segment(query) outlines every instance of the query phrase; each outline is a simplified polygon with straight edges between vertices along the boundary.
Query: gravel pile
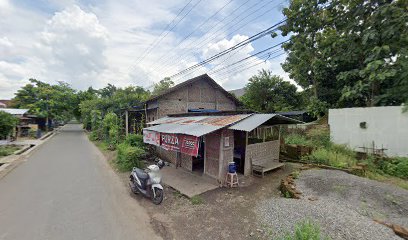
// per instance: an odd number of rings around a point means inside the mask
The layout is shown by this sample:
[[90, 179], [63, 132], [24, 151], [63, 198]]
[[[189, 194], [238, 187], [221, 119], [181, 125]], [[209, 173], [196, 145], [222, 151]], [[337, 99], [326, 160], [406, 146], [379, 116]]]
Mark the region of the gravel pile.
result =
[[267, 226], [267, 230], [272, 230], [272, 239], [283, 236], [286, 232], [293, 232], [294, 226], [297, 223], [307, 219], [319, 224], [322, 233], [334, 240], [358, 240], [384, 240], [401, 239], [389, 228], [379, 224], [351, 209], [347, 209], [337, 202], [326, 200], [311, 201], [303, 199], [298, 200], [294, 199], [274, 198], [267, 201], [260, 202], [256, 211], [261, 217], [261, 222]]
[[363, 215], [373, 219], [385, 220], [394, 224], [397, 224], [408, 228], [408, 191], [398, 187], [388, 184], [379, 182], [349, 174], [341, 171], [325, 170], [312, 169], [312, 170], [303, 171], [300, 175], [298, 180], [296, 180], [297, 189], [301, 191], [306, 199], [312, 196], [322, 199], [326, 199], [332, 201], [339, 201], [339, 203], [358, 212]]
[[302, 192], [302, 199], [273, 198], [259, 202], [255, 210], [261, 221], [272, 234], [272, 239], [281, 236], [287, 232], [293, 232], [295, 223], [309, 219], [319, 224], [322, 232], [332, 239], [365, 239], [369, 240], [378, 239], [401, 239], [389, 228], [373, 221], [373, 218], [384, 220], [407, 227], [408, 221], [408, 191], [397, 187], [348, 174], [340, 171], [326, 170], [314, 170], [302, 171], [299, 177], [296, 181], [297, 189]]

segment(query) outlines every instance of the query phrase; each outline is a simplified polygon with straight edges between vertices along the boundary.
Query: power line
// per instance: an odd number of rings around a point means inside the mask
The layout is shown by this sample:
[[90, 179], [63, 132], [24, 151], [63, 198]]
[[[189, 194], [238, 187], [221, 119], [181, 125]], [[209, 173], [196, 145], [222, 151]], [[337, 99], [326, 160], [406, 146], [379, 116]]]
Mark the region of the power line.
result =
[[270, 52], [268, 52], [263, 54], [257, 58], [250, 59], [246, 59], [246, 61], [242, 61], [234, 65], [228, 66], [229, 67], [224, 69], [223, 68], [222, 73], [217, 73], [221, 71], [219, 71], [216, 73], [210, 73], [208, 74], [223, 75], [227, 73], [227, 74], [236, 70], [242, 69], [242, 67], [244, 67], [254, 62], [261, 60], [266, 62], [267, 60], [271, 59], [271, 55], [274, 54], [278, 54], [282, 53], [283, 50], [282, 49], [278, 49]]
[[[227, 58], [223, 60], [219, 63], [212, 69], [207, 73], [210, 74], [214, 74], [230, 67], [245, 61], [249, 60], [249, 59], [262, 54], [266, 52], [265, 56], [267, 56], [276, 53], [276, 52], [281, 50], [282, 49], [277, 49], [277, 51], [269, 52], [268, 54], [268, 51], [281, 45], [290, 40], [286, 40], [284, 41], [279, 43], [275, 45], [258, 52], [253, 54], [249, 56], [239, 60], [233, 63], [223, 67], [217, 69], [217, 65], [218, 66], [225, 62], [229, 59], [234, 55], [238, 53], [240, 51], [235, 51], [234, 54], [231, 55]], [[192, 74], [201, 69], [196, 69], [191, 73], [184, 77], [185, 78], [192, 75]], [[259, 58], [261, 58], [265, 55], [263, 55]]]
[[[216, 31], [208, 37], [205, 38], [200, 41], [195, 48], [196, 50], [200, 49], [218, 37], [217, 33], [221, 31], [223, 28], [221, 27]], [[236, 32], [255, 20], [263, 16], [274, 9], [281, 3], [279, 3], [266, 11], [260, 15], [257, 16], [246, 22], [242, 25], [235, 29], [227, 35], [226, 39], [227, 38], [231, 36]], [[270, 3], [271, 3], [276, 0], [271, 0], [261, 6], [255, 10], [251, 12], [237, 22], [235, 24], [234, 21], [240, 16], [238, 16], [231, 20], [228, 24], [229, 26], [229, 23], [234, 23], [234, 27], [235, 26], [255, 13], [261, 10]], [[168, 71], [174, 61], [173, 62], [171, 58], [168, 63], [165, 66], [163, 71]], [[181, 56], [177, 56], [177, 59], [181, 59], [188, 54], [188, 52], [184, 52]], [[251, 8], [257, 5], [255, 4], [255, 5], [251, 6]], [[162, 64], [160, 68], [163, 68]], [[260, 2], [256, 3], [259, 4]], [[197, 53], [199, 52], [194, 52]]]
[[[143, 54], [141, 58], [138, 62], [140, 63], [152, 50], [153, 49], [177, 26], [199, 3], [203, 0], [198, 0], [188, 11], [188, 12], [181, 17], [177, 22], [177, 23], [170, 28], [155, 44], [150, 46], [144, 55]], [[192, 0], [190, 0], [183, 8], [176, 17], [175, 20], [183, 10], [189, 5]]]
[[[221, 78], [229, 75], [233, 72], [235, 72], [235, 74], [237, 74], [259, 65], [263, 63], [266, 63], [266, 60], [261, 60], [261, 61], [255, 64], [249, 66], [245, 68], [240, 68], [243, 66], [241, 66], [238, 68], [233, 69], [229, 71], [217, 76], [217, 78]], [[272, 59], [276, 58], [285, 54], [284, 52], [267, 59]], [[237, 71], [235, 71], [239, 69], [241, 70]], [[223, 80], [226, 79], [225, 77]]]
[[[209, 17], [192, 31], [188, 34], [171, 49], [168, 51], [171, 51], [177, 48], [186, 40], [194, 33], [198, 30], [204, 25], [212, 18], [213, 18], [219, 13], [233, 1], [235, 0], [230, 0], [220, 8], [212, 15]], [[169, 53], [167, 51], [160, 56], [156, 59], [162, 59], [162, 57]], [[149, 66], [150, 67], [152, 64]]]
[[286, 21], [287, 20], [282, 20], [276, 24], [260, 32], [237, 44], [232, 47], [225, 50], [217, 54], [216, 54], [209, 58], [199, 63], [185, 69], [177, 73], [170, 76], [170, 78], [180, 75], [193, 69], [199, 66], [201, 66], [207, 64], [224, 55], [244, 45], [254, 41], [265, 36], [275, 30], [276, 30], [279, 25]]
[[[235, 9], [228, 15], [227, 15], [216, 23], [212, 28], [213, 30], [216, 27], [227, 18], [231, 16], [231, 15], [237, 11], [243, 6], [251, 0], [248, 0], [246, 1], [240, 5]], [[165, 59], [165, 62], [168, 58], [169, 60], [177, 56], [177, 53], [174, 53], [170, 55], [170, 57], [163, 58]], [[185, 49], [189, 46], [190, 46], [195, 42], [199, 40], [201, 38], [198, 38], [196, 39], [188, 44], [188, 45], [183, 48], [184, 49]], [[152, 70], [156, 70], [157, 66], [155, 69]], [[259, 2], [255, 4], [255, 5], [259, 3]], [[260, 1], [265, 1], [263, 0], [262, 0]], [[175, 49], [174, 47], [173, 49]], [[162, 56], [164, 56], [163, 54]], [[162, 60], [161, 62], [163, 62]]]

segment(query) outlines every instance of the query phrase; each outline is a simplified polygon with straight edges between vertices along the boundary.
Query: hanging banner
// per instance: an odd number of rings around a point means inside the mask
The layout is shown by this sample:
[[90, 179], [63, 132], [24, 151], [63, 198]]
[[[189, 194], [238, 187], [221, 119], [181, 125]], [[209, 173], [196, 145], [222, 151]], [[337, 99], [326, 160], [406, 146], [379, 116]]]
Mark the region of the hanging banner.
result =
[[166, 150], [174, 151], [183, 153], [192, 156], [197, 156], [198, 154], [199, 144], [198, 137], [186, 135], [178, 134], [173, 134], [161, 133], [160, 135], [161, 143], [161, 147]]
[[158, 146], [160, 146], [160, 133], [158, 132], [147, 130], [143, 130], [143, 142], [146, 143]]
[[198, 137], [186, 135], [181, 135], [181, 152], [188, 155], [192, 156], [196, 156], [198, 155], [199, 145]]
[[176, 134], [161, 133], [161, 137], [160, 135], [161, 141], [161, 147], [166, 150], [176, 151], [179, 152], [180, 150], [180, 143], [179, 136]]

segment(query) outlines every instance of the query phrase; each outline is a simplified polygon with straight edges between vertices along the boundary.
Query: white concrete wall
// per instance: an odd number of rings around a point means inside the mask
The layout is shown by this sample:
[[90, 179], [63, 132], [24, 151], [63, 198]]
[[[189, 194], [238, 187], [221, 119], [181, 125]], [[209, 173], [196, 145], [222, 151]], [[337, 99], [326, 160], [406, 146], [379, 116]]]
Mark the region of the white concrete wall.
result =
[[[374, 140], [375, 148], [384, 148], [389, 149], [385, 151], [387, 156], [408, 156], [408, 112], [402, 113], [403, 106], [389, 106], [387, 107], [348, 108], [342, 109], [329, 109], [329, 116], [330, 134], [332, 142], [339, 144], [346, 144], [357, 151], [362, 151], [361, 147], [372, 147]], [[366, 129], [360, 128], [360, 122], [367, 122]]]

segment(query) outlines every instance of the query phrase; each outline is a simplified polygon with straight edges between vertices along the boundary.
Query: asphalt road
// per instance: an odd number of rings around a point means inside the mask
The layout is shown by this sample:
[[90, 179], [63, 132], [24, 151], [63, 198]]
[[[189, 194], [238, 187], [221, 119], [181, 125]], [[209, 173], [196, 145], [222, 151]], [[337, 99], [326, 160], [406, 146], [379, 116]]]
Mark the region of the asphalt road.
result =
[[0, 180], [0, 240], [46, 240], [107, 239], [111, 240], [142, 239], [154, 239], [158, 238], [151, 226], [149, 217], [146, 212], [130, 194], [126, 187], [108, 165], [99, 151], [88, 139], [78, 124], [68, 124], [56, 135], [43, 145], [39, 146], [26, 161]]

